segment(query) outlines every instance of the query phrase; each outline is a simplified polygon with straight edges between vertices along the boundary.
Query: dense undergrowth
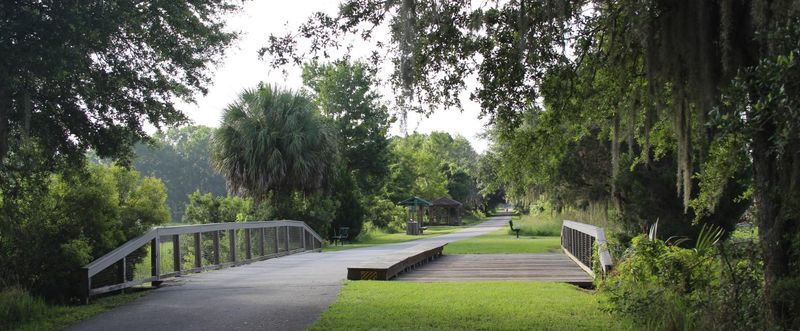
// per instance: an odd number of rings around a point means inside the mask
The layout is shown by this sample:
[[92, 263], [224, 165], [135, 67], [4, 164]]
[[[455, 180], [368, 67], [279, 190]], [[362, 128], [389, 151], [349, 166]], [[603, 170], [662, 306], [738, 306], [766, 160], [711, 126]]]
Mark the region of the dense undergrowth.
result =
[[762, 329], [765, 324], [763, 308], [763, 267], [758, 243], [751, 237], [741, 234], [722, 241], [699, 237], [695, 240], [672, 238], [665, 241], [642, 234], [633, 238], [628, 243], [620, 242], [619, 237], [612, 238], [608, 247], [618, 260], [609, 276], [599, 281], [599, 288], [604, 295], [607, 310], [636, 321], [645, 329], [662, 330], [747, 330]]

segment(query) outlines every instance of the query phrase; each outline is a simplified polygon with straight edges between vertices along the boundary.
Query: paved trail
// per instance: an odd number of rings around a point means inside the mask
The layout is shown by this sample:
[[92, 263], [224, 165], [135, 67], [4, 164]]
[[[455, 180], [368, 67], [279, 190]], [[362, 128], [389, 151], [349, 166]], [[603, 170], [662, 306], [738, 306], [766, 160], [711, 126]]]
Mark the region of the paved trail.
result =
[[251, 330], [302, 330], [311, 326], [335, 299], [347, 274], [347, 266], [380, 256], [390, 251], [399, 250], [423, 243], [445, 243], [485, 234], [507, 225], [509, 216], [492, 217], [487, 221], [475, 226], [449, 234], [410, 242], [332, 252], [298, 254], [216, 271], [183, 276], [143, 297], [130, 303], [94, 317], [75, 326], [69, 330]]

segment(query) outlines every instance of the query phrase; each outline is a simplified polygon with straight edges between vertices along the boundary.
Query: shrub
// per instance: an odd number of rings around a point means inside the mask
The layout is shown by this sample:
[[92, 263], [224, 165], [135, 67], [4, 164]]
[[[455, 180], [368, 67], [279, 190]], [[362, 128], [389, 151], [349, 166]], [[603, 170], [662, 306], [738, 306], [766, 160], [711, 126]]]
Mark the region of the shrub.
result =
[[[729, 242], [706, 249], [682, 248], [657, 239], [653, 240], [642, 234], [631, 239], [630, 246], [616, 265], [614, 271], [605, 279], [598, 282], [606, 300], [608, 309], [639, 321], [645, 329], [685, 330], [690, 329], [743, 330], [758, 329], [762, 324], [762, 297], [763, 279], [762, 266], [759, 260], [758, 245], [752, 242]], [[613, 253], [619, 251], [619, 238], [612, 237], [609, 248]]]
[[126, 241], [141, 234], [152, 226], [169, 222], [170, 213], [166, 207], [166, 190], [160, 180], [152, 178], [140, 178], [137, 172], [114, 166], [93, 165], [78, 173], [68, 173], [49, 176], [40, 182], [28, 182], [24, 185], [36, 185], [36, 190], [27, 187], [10, 202], [4, 205], [3, 232], [0, 236], [0, 264], [15, 266], [0, 270], [0, 279], [7, 284], [17, 284], [44, 298], [62, 301], [77, 297], [79, 280], [76, 273], [80, 267], [110, 251]]
[[46, 303], [42, 300], [34, 297], [22, 288], [16, 286], [12, 286], [0, 291], [0, 329], [4, 330], [8, 330], [23, 323], [37, 318], [45, 313], [48, 308]]

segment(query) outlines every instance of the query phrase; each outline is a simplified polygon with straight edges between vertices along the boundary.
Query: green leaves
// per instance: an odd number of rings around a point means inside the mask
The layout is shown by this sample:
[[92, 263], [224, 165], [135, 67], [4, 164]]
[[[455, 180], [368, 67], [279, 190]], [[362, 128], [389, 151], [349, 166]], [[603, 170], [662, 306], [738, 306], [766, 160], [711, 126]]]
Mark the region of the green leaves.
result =
[[259, 201], [265, 199], [271, 191], [276, 198], [283, 198], [296, 191], [309, 193], [330, 188], [335, 175], [334, 170], [339, 156], [337, 134], [330, 125], [315, 109], [310, 99], [304, 95], [269, 85], [261, 85], [257, 89], [245, 90], [239, 98], [225, 109], [221, 125], [215, 132], [212, 139], [212, 162], [216, 169], [222, 173], [233, 193], [243, 193]]

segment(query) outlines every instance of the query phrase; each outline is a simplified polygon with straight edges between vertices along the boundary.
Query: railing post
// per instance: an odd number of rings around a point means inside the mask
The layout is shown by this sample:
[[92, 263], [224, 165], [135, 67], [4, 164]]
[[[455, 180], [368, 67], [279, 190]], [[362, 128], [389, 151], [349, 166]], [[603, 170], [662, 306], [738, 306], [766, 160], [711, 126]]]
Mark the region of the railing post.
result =
[[307, 250], [306, 244], [306, 240], [307, 234], [306, 230], [303, 226], [301, 229], [302, 237], [302, 246], [303, 250]]
[[286, 252], [289, 252], [290, 250], [290, 235], [289, 231], [290, 227], [288, 226], [286, 226], [286, 239], [285, 246]]
[[79, 272], [80, 276], [81, 286], [81, 292], [82, 300], [83, 304], [89, 304], [90, 295], [91, 289], [91, 278], [89, 275], [89, 268], [81, 268]]
[[173, 235], [172, 237], [173, 249], [173, 267], [174, 265], [173, 271], [177, 273], [178, 271], [179, 275], [182, 268], [182, 259], [180, 245], [180, 240], [179, 235]]
[[245, 241], [246, 241], [245, 245], [246, 253], [245, 251], [245, 256], [246, 260], [248, 260], [252, 259], [252, 255], [251, 250], [252, 252], [251, 241], [251, 229], [246, 227], [245, 232]]
[[151, 240], [151, 274], [156, 280], [152, 282], [154, 286], [160, 285], [161, 266], [160, 264], [161, 260], [160, 255], [160, 236], [157, 230], [155, 236], [153, 240]]
[[262, 227], [262, 228], [259, 229], [259, 256], [264, 256], [265, 254], [265, 235], [266, 229]]
[[230, 262], [236, 262], [237, 257], [236, 250], [237, 252], [236, 241], [236, 234], [235, 229], [230, 229], [232, 230], [228, 230], [229, 234], [229, 247], [230, 245], [229, 254]]
[[195, 250], [194, 267], [197, 268], [201, 268], [202, 266], [202, 247], [201, 243], [202, 233], [197, 232], [199, 233], [194, 233], [194, 252]]
[[220, 262], [220, 232], [218, 229], [217, 231], [213, 231], [213, 235], [212, 238], [213, 242], [214, 260], [214, 264], [219, 266]]
[[[126, 281], [126, 257], [124, 257], [118, 262], [117, 273], [118, 282], [123, 285]], [[125, 293], [125, 288], [121, 289], [121, 293]]]
[[275, 252], [276, 254], [279, 253], [279, 239], [278, 241], [279, 235], [279, 227], [274, 227], [275, 231], [275, 238], [274, 242]]

